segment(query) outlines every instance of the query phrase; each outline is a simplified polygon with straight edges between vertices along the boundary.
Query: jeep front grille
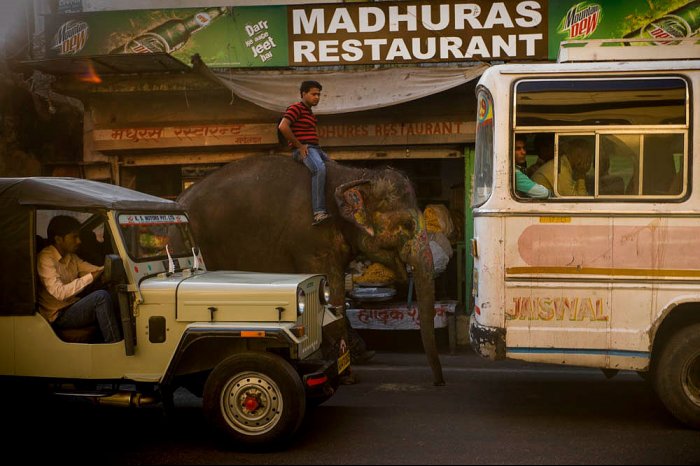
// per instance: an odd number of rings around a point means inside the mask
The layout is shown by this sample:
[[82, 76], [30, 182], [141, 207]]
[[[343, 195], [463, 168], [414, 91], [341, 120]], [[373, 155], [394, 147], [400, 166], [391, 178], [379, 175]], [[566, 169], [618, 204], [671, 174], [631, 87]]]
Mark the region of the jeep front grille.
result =
[[301, 359], [305, 358], [320, 348], [322, 333], [323, 307], [320, 302], [319, 298], [318, 287], [315, 287], [315, 290], [306, 292], [306, 309], [304, 313], [300, 318], [301, 322], [305, 328], [307, 338], [301, 343], [300, 354]]

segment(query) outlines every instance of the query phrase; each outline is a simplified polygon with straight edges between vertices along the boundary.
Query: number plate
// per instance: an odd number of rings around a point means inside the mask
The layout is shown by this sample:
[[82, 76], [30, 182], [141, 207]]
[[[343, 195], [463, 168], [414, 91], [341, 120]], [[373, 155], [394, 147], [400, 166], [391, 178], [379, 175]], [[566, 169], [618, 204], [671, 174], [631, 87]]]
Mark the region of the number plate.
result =
[[338, 374], [340, 374], [348, 368], [350, 364], [351, 360], [349, 350], [342, 355], [338, 358], [337, 362], [338, 370]]

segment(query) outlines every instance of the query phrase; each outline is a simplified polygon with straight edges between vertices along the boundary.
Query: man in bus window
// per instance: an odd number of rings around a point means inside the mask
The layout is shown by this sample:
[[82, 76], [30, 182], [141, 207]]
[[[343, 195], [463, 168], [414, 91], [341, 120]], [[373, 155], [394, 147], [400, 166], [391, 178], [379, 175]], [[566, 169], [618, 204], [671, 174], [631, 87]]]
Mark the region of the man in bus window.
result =
[[529, 177], [532, 177], [537, 170], [543, 165], [554, 158], [554, 133], [537, 133], [534, 138], [534, 146], [539, 159], [532, 165], [528, 167], [526, 172]]
[[518, 194], [528, 197], [540, 199], [548, 198], [550, 194], [549, 190], [543, 186], [532, 181], [526, 174], [526, 139], [525, 135], [519, 134], [515, 136], [515, 147], [514, 151], [515, 167], [515, 189]]
[[582, 138], [577, 138], [569, 141], [565, 146], [559, 159], [558, 187], [556, 191], [554, 191], [554, 160], [549, 161], [539, 168], [532, 178], [533, 181], [542, 185], [548, 189], [562, 196], [589, 196], [588, 192], [586, 188], [586, 173], [590, 170], [593, 159], [593, 150], [590, 143], [586, 140]]

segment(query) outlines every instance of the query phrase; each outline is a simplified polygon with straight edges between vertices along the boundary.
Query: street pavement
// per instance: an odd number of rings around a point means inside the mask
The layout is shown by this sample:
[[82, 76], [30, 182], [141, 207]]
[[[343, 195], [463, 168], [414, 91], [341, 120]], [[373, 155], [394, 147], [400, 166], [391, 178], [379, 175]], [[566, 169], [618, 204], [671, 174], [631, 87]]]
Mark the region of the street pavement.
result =
[[464, 347], [455, 355], [441, 354], [447, 386], [434, 388], [424, 355], [417, 352], [389, 352], [380, 350], [370, 364], [353, 368], [360, 383], [341, 387], [333, 398], [307, 414], [303, 426], [284, 451], [250, 452], [219, 442], [201, 414], [201, 400], [180, 389], [176, 394], [176, 414], [166, 417], [159, 408], [133, 409], [97, 407], [87, 403], [62, 401], [47, 407], [13, 406], [14, 415], [5, 417], [6, 435], [4, 445], [7, 457], [55, 463], [131, 464], [700, 464], [700, 432], [687, 429], [670, 416], [649, 386], [636, 373], [624, 372], [609, 380], [599, 370], [523, 363], [515, 361], [493, 362], [482, 359]]

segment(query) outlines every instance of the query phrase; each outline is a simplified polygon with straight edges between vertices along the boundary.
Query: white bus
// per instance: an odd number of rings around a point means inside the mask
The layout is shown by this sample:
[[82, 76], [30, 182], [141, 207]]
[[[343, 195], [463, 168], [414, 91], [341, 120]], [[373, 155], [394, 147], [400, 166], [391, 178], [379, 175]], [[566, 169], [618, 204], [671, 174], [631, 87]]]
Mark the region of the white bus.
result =
[[[558, 63], [497, 65], [485, 71], [477, 87], [478, 110], [473, 194], [474, 312], [469, 326], [472, 345], [480, 355], [494, 359], [512, 358], [529, 361], [602, 368], [608, 376], [619, 370], [633, 370], [650, 379], [664, 404], [681, 422], [700, 429], [700, 165], [693, 157], [700, 157], [700, 45], [696, 42], [639, 46], [615, 41], [562, 49]], [[515, 183], [523, 175], [550, 192], [548, 198], [531, 197]], [[530, 155], [518, 167], [515, 160], [516, 138]]]

